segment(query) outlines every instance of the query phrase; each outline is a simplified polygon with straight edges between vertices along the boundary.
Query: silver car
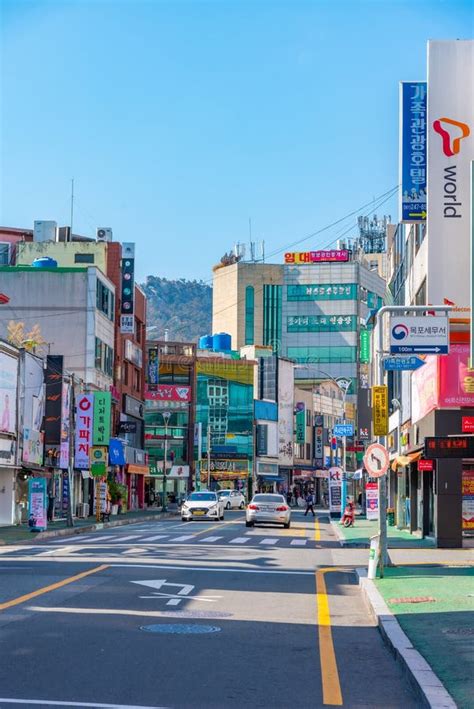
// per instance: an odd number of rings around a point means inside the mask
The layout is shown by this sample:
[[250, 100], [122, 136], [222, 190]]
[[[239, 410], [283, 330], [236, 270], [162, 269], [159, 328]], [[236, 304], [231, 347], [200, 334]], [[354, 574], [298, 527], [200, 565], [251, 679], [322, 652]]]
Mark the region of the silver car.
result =
[[220, 490], [217, 494], [221, 500], [223, 500], [226, 509], [237, 508], [243, 510], [245, 507], [245, 497], [241, 492], [233, 490]]
[[246, 526], [251, 527], [258, 523], [267, 523], [282, 524], [286, 529], [290, 528], [291, 518], [291, 511], [284, 497], [280, 494], [264, 493], [255, 494], [246, 509]]
[[215, 492], [205, 491], [191, 493], [181, 506], [181, 515], [182, 521], [189, 521], [195, 519], [205, 519], [224, 520], [224, 501], [219, 499], [218, 495]]

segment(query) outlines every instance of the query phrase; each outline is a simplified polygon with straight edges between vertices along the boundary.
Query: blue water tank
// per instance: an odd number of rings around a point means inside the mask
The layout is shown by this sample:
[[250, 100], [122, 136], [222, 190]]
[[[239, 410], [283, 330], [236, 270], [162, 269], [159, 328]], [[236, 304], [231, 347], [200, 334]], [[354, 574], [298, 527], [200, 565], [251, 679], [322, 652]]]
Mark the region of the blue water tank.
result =
[[210, 335], [204, 335], [199, 338], [199, 340], [198, 345], [199, 349], [212, 349], [213, 343], [213, 337]]
[[32, 263], [32, 267], [37, 268], [57, 268], [58, 264], [56, 260], [50, 257], [42, 257], [40, 258], [36, 258]]
[[227, 333], [217, 333], [212, 336], [212, 349], [215, 351], [231, 351], [231, 335]]

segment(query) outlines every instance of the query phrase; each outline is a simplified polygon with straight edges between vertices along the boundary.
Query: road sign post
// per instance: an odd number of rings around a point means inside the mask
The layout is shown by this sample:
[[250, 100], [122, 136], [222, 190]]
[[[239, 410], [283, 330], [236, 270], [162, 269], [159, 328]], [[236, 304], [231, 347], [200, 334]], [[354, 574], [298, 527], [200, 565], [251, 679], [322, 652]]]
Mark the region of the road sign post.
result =
[[[448, 313], [452, 310], [452, 306], [407, 306], [402, 305], [398, 306], [384, 306], [378, 310], [375, 317], [378, 337], [377, 350], [376, 385], [380, 386], [385, 384], [384, 352], [384, 331], [383, 327], [384, 315], [388, 314], [398, 318], [397, 325], [404, 328], [396, 327], [392, 321], [389, 328], [390, 336], [390, 352], [405, 354], [441, 354], [443, 348], [448, 352], [449, 336], [449, 330]], [[379, 477], [379, 503], [380, 563], [380, 577], [384, 576], [384, 567], [387, 562], [387, 475]], [[419, 343], [412, 341], [415, 334], [410, 328], [415, 327], [414, 323], [407, 322], [409, 314], [424, 316], [423, 323], [419, 326], [424, 328], [420, 334], [422, 339]], [[447, 327], [446, 332], [428, 332], [428, 328], [438, 327], [442, 324], [435, 323], [436, 317], [431, 315], [427, 316], [427, 312], [443, 313]], [[385, 435], [377, 435], [380, 444], [385, 447]], [[442, 343], [434, 339], [440, 334], [445, 338]], [[392, 344], [399, 348], [410, 348], [408, 349], [392, 349]], [[413, 318], [419, 320], [421, 317]]]

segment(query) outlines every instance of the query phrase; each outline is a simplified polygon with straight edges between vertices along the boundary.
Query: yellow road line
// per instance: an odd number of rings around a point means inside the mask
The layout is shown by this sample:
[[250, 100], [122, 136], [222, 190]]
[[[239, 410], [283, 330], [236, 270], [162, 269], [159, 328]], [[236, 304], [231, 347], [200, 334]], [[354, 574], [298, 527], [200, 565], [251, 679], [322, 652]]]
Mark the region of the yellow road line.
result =
[[222, 522], [216, 522], [211, 526], [209, 526], [197, 532], [190, 532], [194, 537], [199, 535], [205, 533], [215, 532], [217, 534], [220, 529], [224, 526], [240, 523], [246, 518], [242, 517], [235, 520], [231, 520]]
[[67, 578], [60, 581], [39, 589], [6, 602], [0, 603], [0, 611], [13, 607], [31, 599], [52, 591], [79, 580], [93, 574], [108, 568], [108, 565], [100, 565], [100, 566]]
[[325, 573], [331, 571], [336, 571], [339, 569], [318, 569], [316, 572], [316, 586], [317, 616], [319, 643], [319, 649], [323, 695], [323, 703], [326, 705], [339, 706], [343, 704], [342, 695], [332, 635], [329, 602], [327, 594], [325, 579]]
[[315, 517], [314, 524], [314, 540], [316, 541], [320, 541], [321, 537], [321, 533], [319, 521], [318, 517]]

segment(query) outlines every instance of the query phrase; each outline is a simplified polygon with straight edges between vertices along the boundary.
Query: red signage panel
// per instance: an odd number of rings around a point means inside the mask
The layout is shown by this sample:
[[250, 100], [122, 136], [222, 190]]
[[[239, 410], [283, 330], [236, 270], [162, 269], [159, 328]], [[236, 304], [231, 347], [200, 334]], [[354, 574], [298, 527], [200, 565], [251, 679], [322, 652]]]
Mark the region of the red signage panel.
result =
[[474, 416], [463, 416], [462, 419], [462, 432], [465, 433], [474, 433]]
[[422, 459], [418, 460], [418, 471], [425, 472], [432, 472], [434, 469], [434, 461], [430, 459]]

